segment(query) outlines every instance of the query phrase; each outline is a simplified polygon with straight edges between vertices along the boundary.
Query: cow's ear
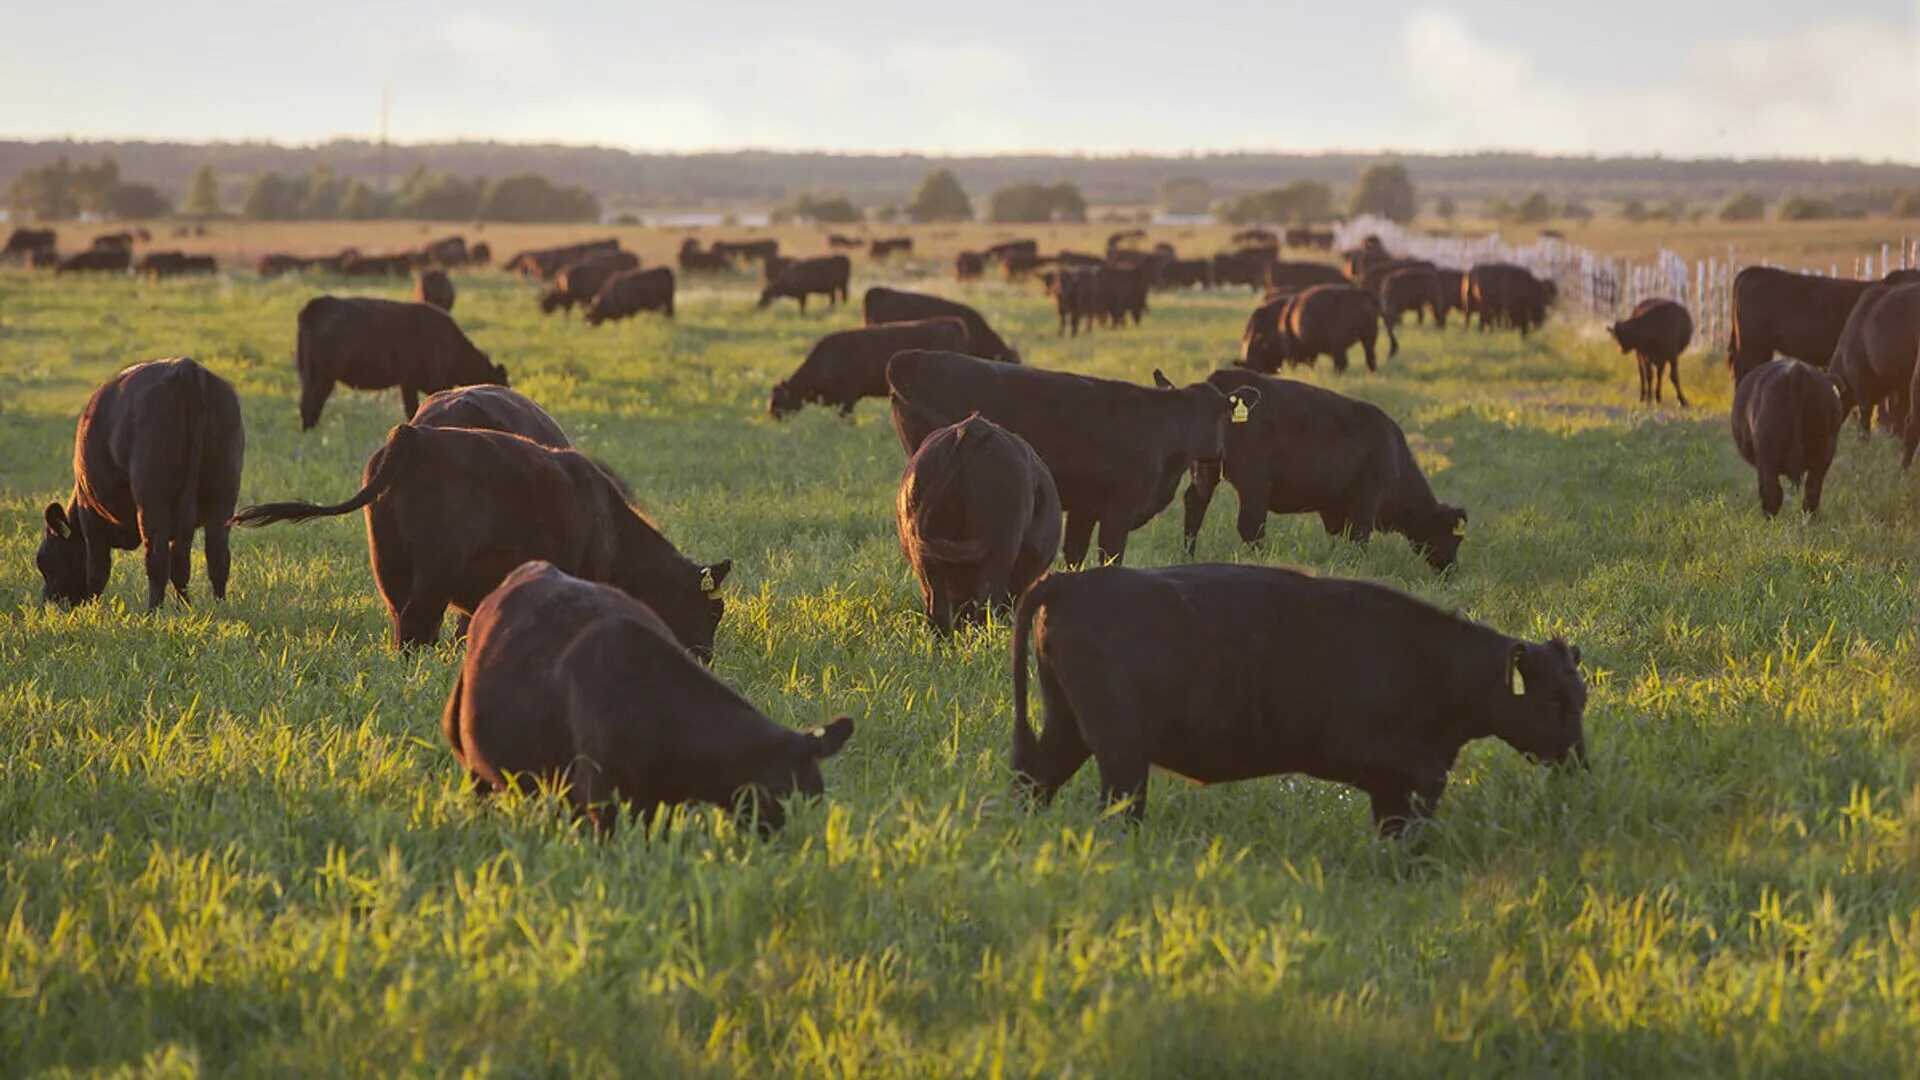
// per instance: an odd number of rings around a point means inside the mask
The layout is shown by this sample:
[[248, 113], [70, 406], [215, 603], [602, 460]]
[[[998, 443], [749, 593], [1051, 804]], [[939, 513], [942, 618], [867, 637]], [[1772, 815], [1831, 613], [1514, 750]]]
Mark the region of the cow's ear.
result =
[[716, 594], [731, 570], [731, 559], [725, 560], [700, 568], [700, 583], [702, 591], [710, 595]]
[[1524, 643], [1516, 642], [1509, 651], [1506, 668], [1506, 682], [1511, 693], [1516, 697], [1525, 696], [1528, 690], [1522, 668], [1528, 650]]
[[1156, 368], [1153, 373], [1154, 385], [1159, 388], [1166, 389], [1173, 389], [1174, 385], [1161, 369]]
[[44, 517], [47, 531], [63, 540], [72, 538], [72, 527], [64, 509], [58, 502], [51, 503], [45, 508]]
[[808, 734], [806, 750], [817, 760], [834, 756], [844, 747], [854, 732], [855, 724], [852, 718], [844, 715], [834, 719], [822, 728], [815, 729]]
[[507, 367], [503, 364], [495, 364], [493, 368], [500, 381], [500, 385], [505, 386], [509, 385], [509, 377]]

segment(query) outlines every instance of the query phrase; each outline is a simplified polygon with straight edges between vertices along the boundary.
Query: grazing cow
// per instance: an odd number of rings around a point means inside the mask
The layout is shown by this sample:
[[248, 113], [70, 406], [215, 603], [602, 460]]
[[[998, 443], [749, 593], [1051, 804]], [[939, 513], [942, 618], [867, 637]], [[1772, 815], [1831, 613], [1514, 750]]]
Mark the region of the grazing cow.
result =
[[799, 259], [781, 272], [778, 278], [767, 283], [762, 292], [757, 306], [764, 309], [777, 298], [788, 297], [796, 299], [801, 313], [805, 313], [807, 296], [820, 293], [827, 297], [830, 309], [849, 299], [850, 261], [846, 255], [836, 255]]
[[430, 305], [444, 312], [451, 312], [455, 302], [456, 290], [448, 275], [436, 266], [417, 271], [414, 282], [414, 298], [416, 302]]
[[1139, 325], [1148, 307], [1148, 275], [1145, 269], [1139, 266], [1106, 265], [1095, 269], [1095, 314], [1115, 330], [1124, 326], [1126, 318], [1130, 316], [1135, 326]]
[[828, 334], [814, 345], [796, 371], [771, 389], [768, 416], [779, 421], [809, 403], [838, 407], [842, 417], [849, 416], [860, 398], [887, 398], [886, 364], [895, 353], [909, 349], [968, 352], [968, 329], [964, 320], [955, 316], [941, 316], [915, 321], [870, 326]]
[[540, 308], [544, 315], [560, 309], [569, 318], [575, 306], [588, 307], [606, 284], [616, 273], [640, 268], [640, 260], [629, 251], [598, 252], [569, 264], [556, 274], [549, 288], [541, 297]]
[[462, 266], [469, 261], [470, 255], [467, 245], [463, 237], [455, 235], [430, 242], [419, 251], [419, 260], [422, 265], [443, 267], [442, 268]]
[[1285, 288], [1270, 291], [1250, 316], [1243, 331], [1239, 361], [1239, 365], [1258, 372], [1277, 372], [1284, 363], [1291, 362], [1286, 326], [1286, 311], [1302, 289]]
[[759, 239], [737, 242], [715, 241], [712, 246], [712, 250], [726, 254], [729, 258], [747, 261], [766, 261], [779, 255], [779, 244], [777, 239]]
[[61, 260], [56, 267], [56, 274], [83, 272], [127, 272], [132, 265], [131, 248], [95, 248], [76, 253]]
[[1379, 295], [1381, 286], [1388, 276], [1402, 269], [1419, 268], [1434, 269], [1434, 264], [1427, 260], [1407, 258], [1389, 258], [1374, 261], [1363, 267], [1358, 275], [1350, 279], [1351, 283], [1365, 290]]
[[911, 257], [914, 252], [914, 241], [909, 237], [901, 236], [890, 238], [875, 238], [869, 246], [869, 254], [876, 260], [888, 258], [896, 253]]
[[984, 260], [978, 252], [970, 251], [962, 251], [956, 254], [954, 264], [956, 280], [971, 281], [980, 279], [984, 274]]
[[90, 250], [101, 251], [131, 251], [135, 243], [134, 234], [127, 232], [97, 235], [91, 241]]
[[1521, 266], [1496, 263], [1475, 265], [1463, 279], [1462, 301], [1469, 314], [1476, 318], [1478, 327], [1482, 332], [1494, 327], [1517, 328], [1524, 340], [1532, 330], [1544, 326], [1547, 310], [1553, 298], [1553, 290]]
[[1920, 349], [1920, 282], [1909, 284], [1874, 284], [1863, 292], [1842, 331], [1829, 369], [1843, 391], [1843, 404], [1848, 411], [1858, 410], [1862, 435], [1871, 434], [1873, 409], [1883, 407], [1896, 429], [1904, 426], [1909, 410], [1909, 390]]
[[218, 272], [218, 264], [212, 255], [190, 255], [177, 251], [148, 252], [136, 265], [136, 272], [156, 280], [176, 276], [213, 274]]
[[436, 392], [426, 397], [411, 421], [416, 427], [469, 428], [498, 431], [517, 435], [552, 449], [566, 449], [572, 446], [564, 432], [549, 414], [529, 398], [505, 386], [480, 385], [459, 387]]
[[684, 273], [726, 272], [732, 268], [730, 257], [718, 252], [702, 250], [698, 241], [690, 237], [684, 239], [677, 256], [677, 266]]
[[828, 244], [830, 248], [835, 250], [850, 249], [858, 249], [866, 246], [866, 241], [862, 238], [847, 236], [842, 234], [834, 233], [828, 235]]
[[1679, 359], [1691, 342], [1694, 328], [1692, 319], [1685, 307], [1671, 300], [1649, 298], [1637, 305], [1629, 318], [1612, 324], [1608, 329], [1623, 353], [1632, 352], [1636, 355], [1640, 384], [1640, 402], [1645, 403], [1660, 403], [1663, 371], [1670, 377], [1679, 403], [1684, 408], [1687, 404], [1679, 379]]
[[346, 276], [359, 277], [399, 277], [412, 275], [417, 260], [412, 252], [401, 252], [378, 255], [365, 255], [356, 252], [341, 258], [336, 272]]
[[479, 241], [470, 246], [468, 254], [468, 262], [472, 265], [482, 267], [490, 266], [492, 255], [491, 245], [485, 241]]
[[795, 262], [797, 258], [780, 255], [775, 255], [761, 259], [762, 277], [763, 285], [777, 281]]
[[1236, 410], [1227, 426], [1222, 460], [1196, 463], [1184, 499], [1184, 543], [1190, 554], [1222, 474], [1239, 495], [1238, 533], [1250, 545], [1264, 540], [1267, 514], [1318, 513], [1327, 532], [1364, 544], [1376, 530], [1402, 534], [1436, 571], [1444, 571], [1456, 561], [1467, 523], [1466, 510], [1437, 501], [1399, 426], [1379, 407], [1297, 381], [1271, 378], [1243, 370], [1221, 370], [1207, 380], [1221, 392], [1252, 403], [1244, 410]]
[[702, 567], [683, 556], [630, 500], [622, 483], [602, 466], [573, 450], [548, 448], [518, 435], [471, 428], [436, 428], [401, 423], [367, 461], [362, 489], [345, 502], [329, 505], [300, 502], [271, 503], [242, 509], [233, 522], [247, 527], [341, 515], [365, 508], [370, 557], [376, 583], [389, 610], [396, 647], [435, 644], [447, 607], [469, 615], [514, 568], [530, 559], [545, 559], [578, 576], [613, 586], [654, 608], [686, 649], [708, 659], [725, 604], [717, 592], [731, 566], [730, 560]]
[[1064, 335], [1070, 331], [1077, 338], [1083, 319], [1090, 333], [1094, 327], [1099, 301], [1099, 269], [1083, 267], [1065, 267], [1057, 272], [1050, 272], [1041, 276], [1048, 294], [1054, 301], [1059, 322], [1057, 336]]
[[[1515, 639], [1382, 585], [1259, 566], [1202, 564], [1146, 570], [1112, 568], [1043, 577], [1023, 598], [1014, 617], [1012, 644], [1014, 709], [1012, 767], [1019, 783], [1044, 803], [1093, 756], [1105, 799], [1138, 823], [1144, 819], [1150, 765], [1204, 785], [1295, 772], [1356, 786], [1368, 795], [1376, 828], [1385, 837], [1401, 836], [1434, 812], [1461, 747], [1492, 735], [1536, 761], [1585, 764], [1583, 716], [1587, 693], [1579, 671], [1580, 653], [1558, 638], [1541, 644]], [[1047, 723], [1037, 738], [1028, 721], [1026, 653], [1032, 638]]]
[[1258, 250], [1217, 254], [1213, 257], [1211, 269], [1214, 282], [1218, 286], [1245, 285], [1256, 291], [1264, 289], [1269, 284], [1269, 269], [1276, 260], [1269, 253]]
[[872, 326], [890, 323], [915, 321], [942, 316], [958, 316], [966, 322], [968, 330], [969, 353], [986, 359], [1015, 364], [1021, 363], [1019, 353], [995, 332], [978, 311], [968, 305], [941, 297], [873, 285], [863, 296], [864, 325]]
[[126, 369], [92, 393], [78, 423], [73, 460], [75, 481], [70, 504], [50, 503], [44, 510], [44, 531], [35, 561], [43, 579], [43, 600], [70, 606], [101, 596], [110, 581], [112, 551], [144, 547], [149, 611], [161, 605], [169, 579], [182, 601], [186, 601], [194, 531], [204, 529], [204, 554], [209, 585], [215, 598], [224, 599], [231, 562], [227, 520], [237, 500], [245, 443], [239, 400], [231, 385], [188, 358], [149, 361]]
[[1387, 274], [1379, 284], [1378, 292], [1383, 312], [1389, 326], [1397, 327], [1402, 316], [1411, 312], [1422, 325], [1428, 312], [1432, 312], [1436, 328], [1445, 329], [1445, 311], [1440, 302], [1440, 281], [1436, 270], [1430, 266], [1403, 267]]
[[1337, 267], [1325, 263], [1309, 262], [1291, 262], [1274, 260], [1266, 263], [1264, 270], [1263, 287], [1267, 289], [1293, 288], [1302, 289], [1324, 284], [1350, 284]]
[[[1727, 356], [1736, 384], [1750, 371], [1772, 360], [1777, 353], [1823, 368], [1828, 367], [1849, 317], [1871, 282], [1796, 273], [1764, 267], [1746, 267], [1735, 276], [1732, 292], [1733, 327]], [[1883, 283], [1920, 280], [1920, 271], [1889, 274]]]
[[1033, 274], [1040, 264], [1040, 257], [1035, 253], [1023, 251], [1011, 251], [1001, 259], [1005, 280], [1009, 283], [1018, 283], [1026, 280]]
[[37, 229], [18, 227], [11, 231], [4, 249], [0, 249], [0, 258], [17, 257], [31, 263], [31, 255], [42, 252], [52, 253], [57, 250], [57, 235], [54, 229]]
[[808, 733], [775, 724], [681, 649], [669, 628], [651, 607], [617, 590], [572, 576], [548, 562], [535, 559], [515, 568], [475, 611], [471, 641], [443, 713], [443, 733], [476, 793], [562, 787], [576, 817], [590, 819], [603, 836], [614, 830], [621, 804], [648, 823], [660, 807], [702, 802], [737, 811], [740, 820], [770, 831], [784, 824], [782, 801], [796, 795], [815, 797], [825, 791], [818, 762], [839, 752], [854, 731], [854, 721], [844, 716]]
[[[1318, 285], [1301, 291], [1285, 309], [1282, 330], [1287, 357], [1291, 362], [1312, 364], [1321, 354], [1332, 358], [1336, 371], [1344, 373], [1348, 367], [1347, 351], [1357, 343], [1362, 349], [1369, 371], [1377, 371], [1376, 345], [1379, 330], [1383, 324], [1383, 314], [1376, 297], [1350, 285]], [[1397, 356], [1397, 338], [1391, 325], [1384, 327], [1390, 344], [1389, 357]]]
[[1281, 246], [1281, 237], [1271, 230], [1260, 227], [1253, 227], [1236, 232], [1231, 238], [1231, 243], [1239, 250], [1268, 251], [1277, 253]]
[[1038, 256], [1038, 241], [1033, 239], [1018, 239], [997, 243], [984, 250], [983, 255], [989, 261], [1004, 261], [1011, 255], [1019, 254], [1034, 257]]
[[976, 414], [930, 433], [909, 458], [896, 495], [896, 520], [902, 548], [921, 588], [925, 614], [936, 633], [945, 636], [958, 623], [984, 625], [990, 610], [1007, 610], [1051, 565], [1061, 546], [1061, 505], [1051, 474], [1027, 441]]
[[1211, 289], [1214, 283], [1212, 262], [1205, 259], [1192, 259], [1186, 260], [1171, 258], [1160, 264], [1152, 286], [1165, 290], [1185, 289], [1197, 285], [1204, 289]]
[[644, 311], [661, 311], [667, 319], [673, 319], [676, 281], [672, 270], [664, 266], [648, 269], [634, 269], [621, 271], [608, 278], [589, 306], [585, 316], [588, 325], [596, 327], [605, 321], [626, 319]]
[[511, 258], [504, 267], [507, 271], [549, 280], [564, 267], [588, 257], [596, 252], [609, 253], [619, 251], [620, 247], [617, 237], [550, 248], [522, 251]]
[[1102, 563], [1122, 560], [1129, 532], [1144, 526], [1173, 500], [1181, 477], [1195, 460], [1219, 460], [1226, 419], [1233, 403], [1206, 382], [1176, 390], [1156, 371], [1156, 387], [993, 363], [951, 353], [912, 351], [897, 354], [887, 366], [894, 425], [908, 454], [914, 453], [931, 432], [977, 413], [1025, 439], [1049, 467], [1065, 513], [1065, 554], [1068, 565], [1083, 564], [1096, 523], [1099, 528], [1099, 558]]
[[301, 383], [300, 413], [303, 431], [315, 427], [336, 382], [362, 391], [399, 387], [406, 416], [410, 419], [417, 411], [419, 395], [462, 385], [508, 384], [507, 368], [494, 364], [465, 336], [447, 313], [425, 304], [371, 298], [322, 296], [308, 302], [299, 313], [297, 324], [296, 363]]
[[1762, 512], [1767, 518], [1777, 514], [1783, 502], [1782, 477], [1802, 488], [1804, 513], [1818, 512], [1824, 479], [1834, 457], [1845, 416], [1841, 387], [1826, 372], [1798, 360], [1783, 359], [1761, 364], [1736, 384], [1731, 414], [1733, 438], [1740, 456], [1757, 470]]
[[259, 258], [254, 265], [255, 274], [262, 277], [274, 277], [285, 273], [305, 270], [315, 262], [312, 258], [285, 253], [270, 253]]
[[1444, 328], [1447, 314], [1457, 311], [1462, 312], [1462, 324], [1467, 323], [1466, 312], [1462, 306], [1465, 272], [1456, 269], [1436, 268], [1437, 286], [1437, 298], [1434, 310], [1437, 326]]

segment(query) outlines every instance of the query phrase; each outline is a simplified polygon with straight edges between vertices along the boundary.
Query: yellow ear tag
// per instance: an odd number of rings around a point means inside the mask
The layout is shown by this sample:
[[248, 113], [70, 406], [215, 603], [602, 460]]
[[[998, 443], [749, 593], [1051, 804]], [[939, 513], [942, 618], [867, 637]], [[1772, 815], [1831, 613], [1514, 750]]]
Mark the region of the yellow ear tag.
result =
[[717, 588], [711, 568], [703, 568], [700, 584], [702, 592], [709, 595], [713, 594]]
[[1467, 534], [1467, 523], [1465, 519], [1456, 520], [1453, 530], [1453, 535], [1457, 538], [1464, 538]]
[[1231, 423], [1240, 424], [1248, 422], [1250, 415], [1250, 409], [1244, 401], [1235, 399], [1231, 419]]
[[1514, 696], [1524, 696], [1526, 692], [1526, 685], [1524, 677], [1516, 662], [1511, 668], [1511, 689]]

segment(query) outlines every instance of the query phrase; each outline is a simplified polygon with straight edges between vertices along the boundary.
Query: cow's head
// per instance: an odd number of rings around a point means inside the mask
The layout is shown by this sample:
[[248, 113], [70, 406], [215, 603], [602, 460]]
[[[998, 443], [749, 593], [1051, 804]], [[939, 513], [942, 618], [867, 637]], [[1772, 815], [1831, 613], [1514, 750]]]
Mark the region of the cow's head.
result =
[[757, 304], [757, 308], [763, 309], [769, 306], [780, 294], [775, 285], [769, 283], [762, 291]]
[[720, 590], [731, 569], [731, 559], [707, 565], [685, 564], [685, 569], [672, 572], [683, 577], [669, 587], [656, 587], [648, 598], [648, 603], [692, 654], [703, 662], [711, 664], [716, 631], [724, 613], [725, 603]]
[[70, 606], [92, 600], [99, 593], [89, 586], [87, 570], [87, 545], [76, 520], [59, 503], [51, 503], [45, 508], [43, 537], [36, 555], [36, 563], [43, 580], [43, 601]]
[[1409, 538], [1415, 547], [1436, 571], [1446, 571], [1457, 559], [1459, 548], [1467, 534], [1468, 514], [1461, 508], [1440, 504], [1424, 517], [1418, 525], [1409, 530]]
[[1616, 322], [1608, 326], [1608, 333], [1614, 339], [1622, 354], [1629, 352], [1631, 348], [1628, 342], [1622, 335], [1623, 322]]
[[777, 421], [799, 410], [803, 403], [799, 394], [792, 389], [789, 381], [783, 380], [774, 385], [770, 393], [768, 415]]
[[737, 777], [735, 811], [741, 817], [752, 816], [763, 834], [782, 828], [785, 822], [783, 801], [796, 795], [811, 798], [825, 794], [820, 762], [837, 754], [854, 734], [855, 724], [851, 717], [841, 715], [823, 727], [804, 732], [783, 730], [763, 745], [746, 750], [741, 763], [745, 775]]
[[1489, 711], [1496, 717], [1494, 734], [1529, 758], [1545, 763], [1586, 765], [1583, 717], [1588, 693], [1579, 671], [1580, 651], [1557, 637], [1544, 644], [1516, 641], [1508, 648], [1502, 670], [1476, 673], [1475, 677], [1498, 681], [1484, 688], [1499, 705]]
[[557, 285], [553, 285], [540, 298], [540, 309], [543, 314], [550, 314], [554, 311], [564, 306], [570, 306], [569, 294]]

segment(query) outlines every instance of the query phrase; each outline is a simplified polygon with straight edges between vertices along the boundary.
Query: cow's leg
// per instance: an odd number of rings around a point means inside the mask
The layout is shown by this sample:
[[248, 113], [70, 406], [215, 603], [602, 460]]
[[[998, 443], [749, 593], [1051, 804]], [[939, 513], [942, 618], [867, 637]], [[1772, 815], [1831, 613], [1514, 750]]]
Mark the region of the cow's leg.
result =
[[1049, 667], [1039, 666], [1038, 677], [1044, 709], [1045, 726], [1031, 746], [1017, 739], [1011, 762], [1017, 785], [1042, 806], [1049, 804], [1059, 790], [1079, 769], [1090, 755], [1068, 698]]
[[229, 529], [223, 520], [216, 523], [210, 522], [204, 528], [204, 555], [210, 589], [216, 599], [224, 600], [230, 575], [231, 555]]
[[1783, 502], [1784, 494], [1780, 480], [1771, 464], [1764, 463], [1758, 468], [1759, 478], [1759, 490], [1763, 514], [1770, 518], [1778, 514]]
[[923, 597], [928, 620], [937, 635], [944, 637], [950, 633], [953, 627], [953, 601], [950, 568], [943, 565], [925, 568], [922, 572], [925, 580], [923, 587]]
[[1863, 401], [1858, 408], [1858, 422], [1862, 439], [1864, 440], [1870, 437], [1873, 423], [1873, 414], [1875, 403], [1871, 401]]
[[1271, 493], [1271, 483], [1262, 471], [1243, 476], [1237, 475], [1234, 485], [1239, 502], [1236, 523], [1237, 533], [1245, 544], [1256, 545], [1264, 541], [1269, 510], [1268, 497]]
[[1123, 513], [1111, 513], [1102, 516], [1099, 522], [1098, 552], [1101, 565], [1122, 565], [1128, 537], [1131, 530], [1130, 515]]
[[171, 510], [150, 510], [143, 507], [139, 512], [138, 524], [143, 543], [145, 568], [149, 588], [148, 597], [148, 611], [158, 609], [163, 602], [170, 574], [171, 556], [174, 527]]
[[472, 619], [471, 612], [460, 611], [456, 612], [455, 628], [453, 638], [457, 642], [464, 642], [468, 636]]
[[806, 293], [802, 292], [797, 298], [799, 314], [804, 315], [806, 311]]
[[1667, 374], [1670, 379], [1679, 405], [1684, 408], [1688, 406], [1680, 381], [1680, 362], [1678, 356], [1669, 360], [1667, 367]]
[[418, 645], [431, 647], [437, 643], [448, 605], [446, 598], [433, 594], [424, 582], [416, 581], [413, 588], [403, 601], [394, 617], [394, 642], [397, 649]]
[[1643, 405], [1651, 403], [1655, 400], [1658, 392], [1657, 383], [1657, 374], [1653, 375], [1654, 383], [1650, 385], [1650, 364], [1647, 358], [1642, 354], [1636, 353], [1636, 364], [1639, 381], [1640, 401]]
[[1346, 372], [1349, 365], [1347, 348], [1342, 348], [1336, 352], [1330, 350], [1328, 354], [1333, 360], [1336, 372], [1342, 374]]
[[403, 406], [407, 420], [411, 421], [417, 411], [419, 402], [417, 390], [413, 386], [402, 385], [401, 392]]
[[189, 528], [171, 541], [169, 556], [169, 577], [179, 599], [184, 603], [189, 603], [188, 588], [190, 579], [193, 533]]
[[1204, 523], [1205, 516], [1220, 479], [1221, 467], [1218, 463], [1197, 462], [1191, 467], [1189, 484], [1183, 496], [1184, 505], [1182, 550], [1188, 557], [1194, 553], [1197, 537]]
[[1803, 512], [1809, 515], [1818, 514], [1825, 477], [1829, 463], [1815, 466], [1807, 472], [1802, 487], [1802, 504]]
[[1377, 372], [1377, 358], [1376, 354], [1377, 344], [1377, 338], [1361, 338], [1361, 344], [1367, 367], [1370, 372]]
[[1444, 791], [1445, 783], [1444, 774], [1436, 780], [1421, 780], [1401, 774], [1381, 772], [1368, 776], [1363, 783], [1370, 799], [1373, 818], [1380, 835], [1389, 838], [1405, 836], [1416, 839], [1419, 825], [1434, 812]]
[[1065, 515], [1063, 551], [1064, 563], [1068, 568], [1077, 569], [1084, 565], [1085, 559], [1092, 537], [1095, 520], [1092, 515], [1084, 511], [1068, 510]]

